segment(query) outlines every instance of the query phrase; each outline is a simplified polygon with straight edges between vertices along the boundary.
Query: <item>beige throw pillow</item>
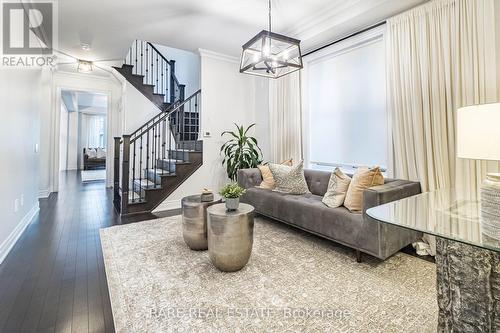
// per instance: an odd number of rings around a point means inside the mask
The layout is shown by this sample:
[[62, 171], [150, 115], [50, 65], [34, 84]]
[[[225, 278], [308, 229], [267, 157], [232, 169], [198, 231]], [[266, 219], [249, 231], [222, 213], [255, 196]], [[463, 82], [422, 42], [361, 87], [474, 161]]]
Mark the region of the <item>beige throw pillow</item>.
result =
[[304, 175], [303, 166], [303, 161], [295, 166], [291, 167], [282, 165], [274, 164], [269, 164], [269, 166], [276, 184], [274, 191], [290, 194], [304, 194], [309, 193], [308, 186]]
[[350, 210], [350, 211], [361, 212], [363, 208], [363, 191], [368, 188], [371, 187], [384, 184], [384, 179], [379, 167], [375, 167], [371, 169], [366, 167], [362, 167], [357, 169], [350, 183], [346, 196], [344, 203], [344, 206]]
[[[261, 183], [258, 187], [264, 189], [274, 189], [275, 187], [275, 182], [271, 171], [268, 165], [258, 165], [258, 169], [260, 170], [262, 177], [263, 181]], [[283, 161], [280, 165], [292, 166], [293, 161], [290, 158], [289, 160]]]
[[327, 190], [322, 200], [323, 203], [329, 207], [334, 208], [342, 206], [344, 202], [351, 180], [351, 178], [342, 172], [339, 168], [335, 168], [331, 175], [328, 186]]

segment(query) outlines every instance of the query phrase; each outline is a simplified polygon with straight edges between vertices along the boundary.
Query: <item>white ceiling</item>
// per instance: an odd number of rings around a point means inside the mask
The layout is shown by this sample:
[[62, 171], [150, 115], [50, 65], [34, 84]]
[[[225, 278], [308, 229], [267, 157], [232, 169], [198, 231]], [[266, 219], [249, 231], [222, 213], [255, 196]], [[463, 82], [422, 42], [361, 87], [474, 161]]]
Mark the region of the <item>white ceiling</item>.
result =
[[[267, 28], [267, 0], [77, 0], [60, 0], [58, 8], [59, 12], [59, 49], [77, 57], [90, 60], [115, 59], [122, 59], [133, 39], [140, 39], [177, 48], [193, 51], [201, 48], [235, 56], [239, 55], [243, 44], [261, 30]], [[371, 25], [421, 3], [427, 0], [273, 0], [273, 31], [302, 39], [304, 52], [350, 33]], [[86, 43], [91, 45], [91, 51], [82, 51], [80, 44]]]
[[67, 110], [70, 112], [79, 111], [83, 111], [93, 113], [106, 113], [108, 102], [107, 95], [105, 94], [71, 90], [62, 90], [61, 93], [62, 101], [65, 105]]

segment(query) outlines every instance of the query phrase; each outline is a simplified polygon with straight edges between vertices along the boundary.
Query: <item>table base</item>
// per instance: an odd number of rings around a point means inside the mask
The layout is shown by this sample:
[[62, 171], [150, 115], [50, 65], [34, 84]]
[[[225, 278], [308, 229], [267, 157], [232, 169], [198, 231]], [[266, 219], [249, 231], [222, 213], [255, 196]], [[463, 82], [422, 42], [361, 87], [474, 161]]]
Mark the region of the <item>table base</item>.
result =
[[500, 254], [488, 250], [441, 238], [437, 238], [436, 264], [437, 268], [437, 286], [439, 313], [438, 332], [500, 332]]

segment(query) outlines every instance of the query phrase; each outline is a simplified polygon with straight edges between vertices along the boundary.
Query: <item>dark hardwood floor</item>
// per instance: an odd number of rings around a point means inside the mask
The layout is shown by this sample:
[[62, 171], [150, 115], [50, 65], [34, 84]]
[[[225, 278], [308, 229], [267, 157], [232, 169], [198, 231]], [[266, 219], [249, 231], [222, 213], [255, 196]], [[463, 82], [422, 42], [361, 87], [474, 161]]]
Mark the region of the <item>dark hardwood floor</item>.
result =
[[117, 224], [129, 223], [173, 214], [171, 213], [156, 215], [150, 214], [122, 220], [114, 210], [112, 203], [112, 190], [105, 189], [104, 182], [82, 184], [79, 173], [75, 171], [61, 174], [59, 193], [54, 193], [47, 199], [40, 200], [40, 214], [28, 227], [0, 267], [0, 332], [114, 332], [113, 321], [99, 234], [99, 229]]

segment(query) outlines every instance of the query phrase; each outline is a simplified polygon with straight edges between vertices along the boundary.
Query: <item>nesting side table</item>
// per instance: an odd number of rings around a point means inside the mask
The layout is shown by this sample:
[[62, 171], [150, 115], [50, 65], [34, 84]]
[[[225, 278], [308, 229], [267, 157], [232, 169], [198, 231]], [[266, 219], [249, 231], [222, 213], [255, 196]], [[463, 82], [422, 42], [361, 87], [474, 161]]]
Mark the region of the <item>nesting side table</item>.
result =
[[207, 221], [207, 229], [209, 257], [213, 265], [222, 271], [229, 272], [237, 271], [243, 268], [247, 263], [251, 255], [253, 243], [254, 213], [254, 207], [248, 204], [240, 203], [238, 209], [234, 211], [227, 211], [224, 204], [218, 204], [211, 206], [207, 209], [208, 220]]
[[201, 195], [194, 195], [192, 196], [185, 197], [181, 200], [182, 212], [182, 221], [183, 237], [185, 242], [190, 249], [199, 251], [202, 250], [207, 250], [208, 246], [207, 237], [207, 208], [210, 206], [221, 202], [221, 198], [216, 196], [213, 201], [207, 202], [201, 202]]

